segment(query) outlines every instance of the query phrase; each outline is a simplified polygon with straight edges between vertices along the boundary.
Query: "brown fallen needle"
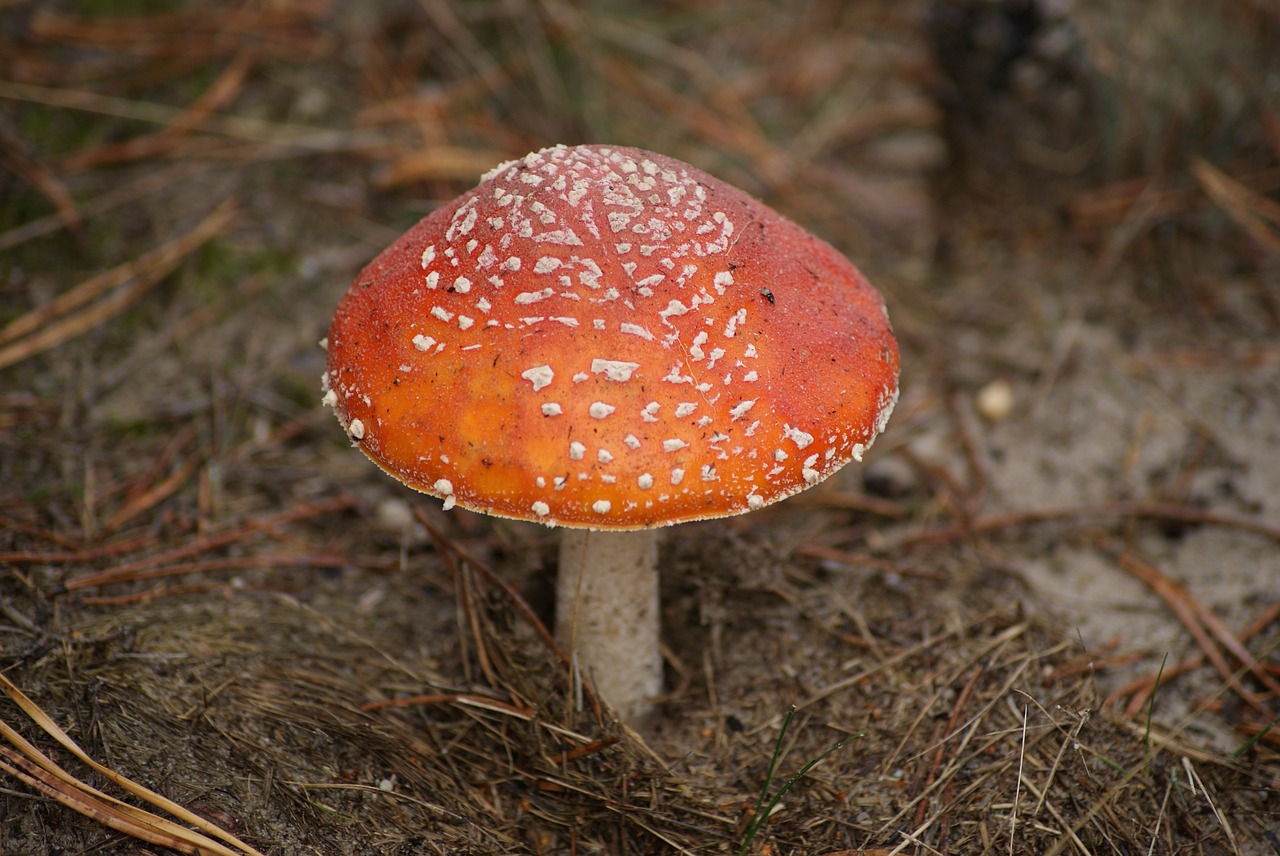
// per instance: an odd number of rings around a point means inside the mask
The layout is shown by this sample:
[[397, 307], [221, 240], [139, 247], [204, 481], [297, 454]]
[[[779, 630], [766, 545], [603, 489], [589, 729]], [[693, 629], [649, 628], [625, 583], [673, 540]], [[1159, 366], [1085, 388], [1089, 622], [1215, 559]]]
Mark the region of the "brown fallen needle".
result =
[[[1132, 717], [1145, 707], [1151, 695], [1161, 683], [1167, 683], [1172, 679], [1200, 668], [1205, 662], [1205, 655], [1201, 650], [1176, 664], [1163, 666], [1156, 674], [1146, 676], [1130, 682], [1114, 690], [1104, 699], [1103, 706], [1107, 707], [1124, 698], [1130, 699], [1125, 706], [1125, 716]], [[1236, 637], [1243, 645], [1264, 630], [1280, 617], [1280, 602], [1276, 602], [1263, 609]]]
[[90, 278], [44, 306], [22, 315], [0, 330], [0, 368], [7, 367], [50, 349], [84, 333], [120, 312], [161, 281], [195, 250], [225, 229], [235, 216], [235, 206], [229, 200], [222, 203], [189, 232], [137, 258]]
[[953, 524], [926, 529], [897, 538], [891, 544], [891, 549], [898, 550], [945, 544], [982, 534], [994, 533], [1036, 524], [1109, 517], [1171, 521], [1195, 525], [1223, 527], [1251, 533], [1280, 543], [1280, 527], [1252, 518], [1215, 513], [1184, 504], [1155, 502], [1108, 502], [1095, 505], [1063, 506], [1021, 510], [1002, 514], [992, 514]]
[[1244, 686], [1221, 650], [1219, 644], [1272, 693], [1280, 698], [1280, 683], [1266, 671], [1222, 622], [1197, 600], [1184, 585], [1170, 578], [1153, 565], [1130, 553], [1120, 555], [1119, 563], [1122, 568], [1149, 587], [1167, 604], [1198, 644], [1223, 679], [1245, 702], [1259, 712], [1268, 716], [1273, 714], [1259, 696]]
[[[170, 572], [148, 575], [152, 569], [173, 565], [181, 560], [240, 542], [260, 533], [270, 531], [279, 526], [348, 508], [355, 502], [351, 497], [341, 496], [312, 503], [304, 503], [281, 513], [251, 520], [232, 530], [200, 538], [190, 543], [150, 557], [71, 578], [64, 584], [63, 591], [74, 591], [94, 586], [108, 585], [153, 576], [169, 576]], [[331, 564], [331, 558], [321, 559], [323, 564]]]
[[93, 820], [132, 837], [187, 854], [214, 854], [218, 856], [263, 856], [260, 852], [206, 819], [93, 760], [42, 710], [4, 675], [0, 673], [0, 687], [24, 713], [68, 752], [103, 777], [132, 795], [178, 819], [179, 823], [125, 802], [91, 786], [61, 767], [1, 719], [0, 735], [10, 746], [0, 746], [0, 770], [64, 805]]
[[136, 161], [161, 155], [173, 149], [183, 138], [199, 128], [210, 115], [226, 106], [240, 93], [256, 59], [256, 50], [245, 49], [237, 53], [218, 77], [192, 105], [157, 132], [119, 142], [111, 142], [79, 153], [66, 160], [63, 165], [67, 170], [78, 171], [105, 164]]

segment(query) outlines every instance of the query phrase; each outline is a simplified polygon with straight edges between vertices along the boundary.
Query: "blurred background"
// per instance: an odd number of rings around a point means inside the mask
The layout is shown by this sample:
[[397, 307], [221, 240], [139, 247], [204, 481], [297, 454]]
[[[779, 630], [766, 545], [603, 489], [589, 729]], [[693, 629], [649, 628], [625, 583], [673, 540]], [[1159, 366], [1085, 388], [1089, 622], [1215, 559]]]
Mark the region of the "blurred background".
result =
[[[0, 0], [0, 670], [36, 707], [2, 706], [0, 853], [143, 853], [178, 845], [106, 822], [82, 786], [117, 789], [50, 736], [55, 722], [96, 759], [269, 853], [736, 853], [746, 838], [759, 798], [842, 738], [859, 735], [795, 784], [750, 845], [754, 853], [1280, 853], [1280, 50], [1280, 6], [1273, 0], [889, 0], [578, 2], [563, 0], [215, 0]], [[580, 703], [537, 628], [550, 620], [554, 533], [450, 511], [391, 482], [352, 449], [319, 398], [323, 337], [337, 300], [362, 266], [409, 226], [501, 162], [549, 145], [586, 141], [636, 146], [678, 157], [748, 191], [844, 251], [884, 293], [903, 351], [902, 401], [868, 461], [761, 515], [675, 529], [663, 551], [667, 695], [656, 722], [639, 735]], [[66, 777], [37, 773], [21, 739], [66, 767]]]

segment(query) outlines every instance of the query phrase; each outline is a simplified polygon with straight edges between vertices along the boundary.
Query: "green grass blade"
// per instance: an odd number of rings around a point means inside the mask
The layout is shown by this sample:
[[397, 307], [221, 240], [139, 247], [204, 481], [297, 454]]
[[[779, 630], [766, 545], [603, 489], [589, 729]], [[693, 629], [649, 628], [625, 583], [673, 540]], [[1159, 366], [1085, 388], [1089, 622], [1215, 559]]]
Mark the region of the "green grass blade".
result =
[[787, 731], [797, 708], [793, 705], [785, 715], [770, 761], [765, 780], [756, 803], [754, 815], [736, 856], [745, 856], [756, 834], [787, 792], [814, 767], [852, 740], [863, 736], [862, 731], [843, 738], [806, 764], [796, 773], [791, 776], [766, 804], [767, 796], [772, 783], [776, 766]]

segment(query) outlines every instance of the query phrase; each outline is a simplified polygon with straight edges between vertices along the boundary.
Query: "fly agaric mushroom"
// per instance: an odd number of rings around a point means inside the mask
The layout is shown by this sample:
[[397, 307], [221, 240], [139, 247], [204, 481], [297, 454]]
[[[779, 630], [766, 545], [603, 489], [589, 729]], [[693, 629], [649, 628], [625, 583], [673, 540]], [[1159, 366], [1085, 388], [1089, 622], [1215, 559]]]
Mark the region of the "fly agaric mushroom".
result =
[[861, 455], [885, 426], [897, 397], [898, 352], [881, 297], [850, 262], [828, 245], [741, 191], [675, 159], [631, 148], [592, 145], [549, 148], [495, 168], [471, 191], [428, 215], [368, 265], [343, 297], [329, 331], [325, 398], [356, 445], [381, 468], [411, 487], [472, 511], [563, 527], [557, 600], [557, 636], [606, 701], [628, 722], [644, 719], [661, 687], [656, 529], [669, 525], [754, 511], [810, 487]]

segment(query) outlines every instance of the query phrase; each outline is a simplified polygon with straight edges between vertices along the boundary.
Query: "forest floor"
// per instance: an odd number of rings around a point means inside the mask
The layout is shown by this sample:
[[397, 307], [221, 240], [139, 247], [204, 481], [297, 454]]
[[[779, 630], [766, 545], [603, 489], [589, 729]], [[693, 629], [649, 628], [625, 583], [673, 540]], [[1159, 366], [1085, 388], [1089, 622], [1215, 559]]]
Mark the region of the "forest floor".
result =
[[[760, 800], [843, 739], [782, 797], [747, 849], [756, 854], [1280, 854], [1280, 55], [1280, 16], [1266, 0], [1140, 0], [1067, 4], [1013, 0], [699, 3], [231, 1], [0, 2], [0, 672], [13, 703], [0, 704], [0, 854], [140, 853], [198, 846], [208, 853], [566, 854], [739, 853]], [[551, 623], [555, 531], [452, 511], [393, 482], [353, 449], [320, 399], [321, 340], [338, 299], [360, 268], [403, 230], [501, 161], [559, 142], [611, 142], [665, 152], [744, 188], [846, 252], [883, 291], [902, 349], [901, 402], [867, 461], [790, 500], [747, 517], [673, 528], [663, 548], [663, 626], [668, 690], [653, 721], [634, 732], [579, 701], [537, 625]], [[193, 816], [234, 838], [190, 845]], [[191, 812], [174, 828], [85, 788], [158, 813]], [[112, 776], [127, 777], [177, 804], [126, 794]]]

